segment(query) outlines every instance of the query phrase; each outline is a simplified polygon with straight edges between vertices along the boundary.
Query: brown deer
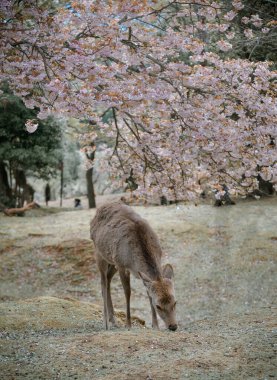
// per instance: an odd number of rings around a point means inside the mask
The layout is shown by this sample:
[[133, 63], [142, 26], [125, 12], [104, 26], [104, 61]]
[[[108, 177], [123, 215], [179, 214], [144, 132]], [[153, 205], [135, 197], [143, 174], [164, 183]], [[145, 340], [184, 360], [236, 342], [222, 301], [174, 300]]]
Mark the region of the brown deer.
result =
[[130, 281], [130, 271], [136, 278], [140, 277], [145, 285], [149, 299], [152, 313], [152, 327], [159, 329], [158, 323], [157, 314], [161, 317], [168, 329], [175, 331], [177, 328], [175, 309], [176, 303], [174, 295], [173, 276], [173, 269], [170, 263], [161, 268], [161, 261], [162, 251], [156, 235], [146, 220], [143, 219], [128, 206], [120, 202], [113, 202], [103, 205], [98, 209], [94, 218], [91, 222], [91, 237], [95, 245], [96, 259], [101, 275], [101, 282], [102, 294], [104, 302], [104, 325], [107, 330], [109, 327], [109, 322], [114, 325], [115, 324], [114, 313], [110, 290], [110, 284], [113, 276], [118, 270], [123, 287], [126, 299], [126, 303], [127, 317], [126, 326], [131, 328], [130, 301], [131, 292]]

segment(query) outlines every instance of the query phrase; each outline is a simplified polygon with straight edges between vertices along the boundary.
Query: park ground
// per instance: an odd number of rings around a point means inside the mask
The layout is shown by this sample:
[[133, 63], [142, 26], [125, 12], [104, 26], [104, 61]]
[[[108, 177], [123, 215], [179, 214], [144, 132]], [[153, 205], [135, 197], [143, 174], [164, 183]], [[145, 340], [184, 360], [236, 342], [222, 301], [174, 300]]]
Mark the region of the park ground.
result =
[[89, 236], [89, 223], [95, 212], [87, 209], [73, 210], [71, 201], [62, 209], [51, 207], [28, 211], [25, 217], [7, 217], [0, 213], [0, 346], [1, 350], [0, 365], [1, 379], [52, 379], [160, 380], [175, 379], [276, 379], [276, 264], [277, 242], [277, 197], [263, 200], [241, 201], [235, 205], [218, 208], [208, 205], [136, 206], [136, 211], [148, 220], [159, 236], [164, 253], [164, 262], [171, 262], [175, 270], [175, 286], [179, 327], [176, 332], [166, 331], [161, 324], [160, 332], [150, 328], [150, 308], [143, 284], [138, 279], [132, 279], [132, 300], [133, 327], [130, 331], [124, 328], [125, 302], [118, 275], [114, 278], [112, 290], [114, 303], [117, 310], [118, 327], [104, 332], [102, 318], [102, 303], [98, 271], [95, 264], [94, 249]]

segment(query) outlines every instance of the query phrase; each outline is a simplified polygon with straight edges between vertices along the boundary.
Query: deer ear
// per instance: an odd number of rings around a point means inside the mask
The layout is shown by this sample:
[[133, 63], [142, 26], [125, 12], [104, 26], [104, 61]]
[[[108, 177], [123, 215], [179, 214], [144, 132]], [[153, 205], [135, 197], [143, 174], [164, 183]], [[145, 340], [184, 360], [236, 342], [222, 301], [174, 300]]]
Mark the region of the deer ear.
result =
[[139, 277], [141, 278], [144, 284], [147, 288], [149, 288], [152, 282], [152, 280], [145, 274], [141, 272], [138, 272]]
[[165, 264], [167, 265], [163, 266], [162, 271], [163, 277], [168, 279], [172, 279], [174, 277], [174, 273], [173, 268], [170, 264]]

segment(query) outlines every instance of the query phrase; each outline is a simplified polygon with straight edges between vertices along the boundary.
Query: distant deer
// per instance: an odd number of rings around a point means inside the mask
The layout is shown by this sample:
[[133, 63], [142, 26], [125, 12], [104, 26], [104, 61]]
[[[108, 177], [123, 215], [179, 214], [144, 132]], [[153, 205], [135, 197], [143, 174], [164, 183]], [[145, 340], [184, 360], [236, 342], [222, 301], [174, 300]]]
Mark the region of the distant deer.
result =
[[118, 270], [123, 287], [126, 299], [126, 315], [127, 317], [126, 326], [131, 328], [130, 299], [131, 294], [130, 279], [130, 271], [136, 277], [141, 278], [146, 288], [150, 303], [152, 314], [152, 327], [159, 329], [158, 323], [157, 314], [161, 317], [168, 329], [175, 331], [177, 327], [175, 311], [176, 303], [174, 295], [173, 276], [173, 269], [170, 263], [161, 268], [161, 261], [162, 251], [156, 235], [146, 220], [143, 219], [128, 206], [120, 202], [113, 202], [102, 206], [98, 209], [94, 218], [91, 222], [91, 237], [95, 245], [96, 259], [101, 275], [101, 282], [102, 294], [104, 302], [104, 325], [107, 330], [109, 327], [109, 322], [114, 325], [115, 324], [114, 313], [110, 290], [110, 284], [113, 276]]

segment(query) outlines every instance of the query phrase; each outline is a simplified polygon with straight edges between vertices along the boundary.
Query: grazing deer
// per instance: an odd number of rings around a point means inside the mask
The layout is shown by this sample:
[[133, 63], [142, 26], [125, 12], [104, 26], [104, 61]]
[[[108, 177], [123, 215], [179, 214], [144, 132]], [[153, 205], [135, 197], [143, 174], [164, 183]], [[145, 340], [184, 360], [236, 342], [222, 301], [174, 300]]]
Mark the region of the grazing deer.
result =
[[126, 299], [126, 303], [127, 317], [126, 326], [131, 328], [130, 301], [131, 292], [130, 281], [130, 271], [136, 278], [141, 278], [146, 288], [150, 303], [152, 314], [152, 327], [159, 329], [158, 323], [157, 314], [161, 317], [168, 329], [175, 331], [177, 327], [175, 312], [176, 301], [174, 297], [173, 274], [173, 269], [170, 263], [161, 268], [161, 261], [162, 251], [156, 235], [148, 223], [137, 214], [128, 206], [120, 202], [113, 202], [103, 205], [98, 209], [94, 218], [91, 222], [91, 237], [95, 245], [96, 259], [101, 275], [101, 282], [102, 294], [104, 302], [104, 325], [107, 330], [110, 323], [115, 324], [114, 313], [110, 290], [110, 284], [113, 276], [118, 270], [123, 287]]

